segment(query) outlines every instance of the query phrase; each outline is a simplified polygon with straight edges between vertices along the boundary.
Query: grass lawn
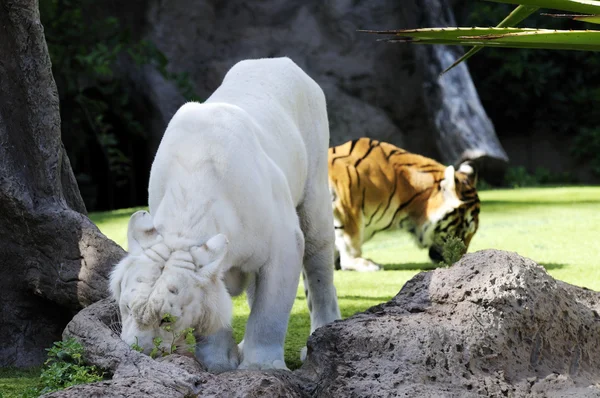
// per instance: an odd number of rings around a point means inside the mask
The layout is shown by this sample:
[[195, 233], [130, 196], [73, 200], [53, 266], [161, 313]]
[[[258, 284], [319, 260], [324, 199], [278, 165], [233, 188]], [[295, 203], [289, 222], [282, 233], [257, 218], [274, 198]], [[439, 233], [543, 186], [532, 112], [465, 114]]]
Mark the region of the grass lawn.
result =
[[[516, 252], [543, 264], [551, 275], [567, 282], [600, 291], [600, 246], [597, 241], [600, 234], [600, 187], [569, 187], [565, 188], [538, 188], [511, 190], [494, 190], [480, 192], [482, 207], [479, 229], [471, 243], [470, 252], [490, 248], [502, 249]], [[335, 280], [342, 316], [346, 317], [392, 298], [400, 290], [404, 283], [418, 272], [432, 268], [426, 250], [419, 250], [409, 236], [401, 231], [380, 234], [365, 244], [364, 249], [366, 256], [383, 265], [386, 271], [374, 273], [335, 272]], [[309, 332], [309, 317], [301, 282], [292, 312], [286, 344], [286, 361], [290, 367], [299, 367], [299, 350], [304, 345]], [[126, 247], [126, 224], [134, 209], [91, 214], [92, 219], [104, 233], [121, 245]], [[244, 297], [236, 297], [234, 301], [234, 325], [237, 340], [241, 340], [249, 310]]]
[[0, 368], [0, 398], [20, 398], [27, 389], [34, 386], [40, 373], [40, 368], [36, 367], [36, 368], [25, 369], [5, 368]]
[[[472, 241], [469, 252], [490, 248], [513, 251], [530, 258], [545, 266], [549, 273], [556, 278], [577, 285], [600, 291], [600, 245], [597, 240], [600, 235], [600, 187], [569, 187], [565, 188], [538, 188], [511, 190], [494, 190], [480, 192], [482, 207], [479, 230]], [[335, 272], [335, 279], [342, 316], [346, 317], [392, 298], [400, 290], [404, 283], [418, 272], [432, 268], [425, 250], [419, 250], [408, 236], [400, 231], [379, 234], [364, 246], [366, 256], [383, 265], [385, 270], [381, 272], [366, 274], [347, 272]], [[309, 334], [309, 317], [302, 288], [299, 287], [295, 304], [292, 311], [286, 343], [286, 362], [291, 369], [300, 366], [299, 352]], [[92, 219], [106, 235], [125, 247], [127, 220], [135, 209], [126, 209], [110, 212], [90, 214]], [[249, 312], [244, 297], [236, 297], [234, 301], [234, 327], [238, 341], [242, 338], [244, 325]], [[0, 388], [5, 380], [0, 373]]]

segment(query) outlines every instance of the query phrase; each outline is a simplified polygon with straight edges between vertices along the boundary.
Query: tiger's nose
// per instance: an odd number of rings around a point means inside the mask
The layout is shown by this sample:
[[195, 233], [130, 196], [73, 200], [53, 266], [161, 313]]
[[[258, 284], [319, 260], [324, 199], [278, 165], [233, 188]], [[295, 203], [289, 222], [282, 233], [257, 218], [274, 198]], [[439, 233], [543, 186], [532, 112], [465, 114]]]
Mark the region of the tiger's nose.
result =
[[441, 249], [435, 246], [433, 246], [429, 248], [429, 256], [433, 263], [438, 263], [444, 260], [441, 251]]

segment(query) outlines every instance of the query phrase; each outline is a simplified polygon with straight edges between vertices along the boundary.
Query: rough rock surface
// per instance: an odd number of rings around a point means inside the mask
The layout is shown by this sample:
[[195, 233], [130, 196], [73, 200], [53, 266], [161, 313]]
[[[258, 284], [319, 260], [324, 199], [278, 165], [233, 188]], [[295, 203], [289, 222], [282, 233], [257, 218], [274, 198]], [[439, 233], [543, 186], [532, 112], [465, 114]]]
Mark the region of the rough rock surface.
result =
[[99, 302], [80, 312], [67, 327], [64, 336], [75, 336], [83, 342], [89, 361], [114, 373], [113, 380], [70, 389], [50, 395], [54, 397], [96, 396], [139, 396], [165, 396], [182, 397], [189, 393], [201, 396], [291, 396], [295, 397], [432, 396], [456, 397], [485, 396], [534, 397], [600, 397], [600, 294], [553, 280], [541, 266], [516, 254], [494, 250], [486, 250], [467, 255], [452, 267], [419, 274], [407, 283], [394, 299], [345, 320], [335, 322], [319, 329], [309, 338], [307, 362], [295, 372], [234, 372], [218, 375], [207, 374], [193, 359], [176, 356], [160, 363], [129, 349], [108, 327], [116, 317], [116, 307], [108, 301]]
[[[459, 56], [457, 49], [443, 46], [425, 47], [377, 42], [378, 37], [357, 31], [361, 29], [392, 29], [451, 25], [455, 23], [446, 0], [322, 1], [265, 0], [251, 4], [243, 0], [176, 0], [168, 2], [157, 0], [137, 0], [127, 6], [129, 12], [124, 15], [122, 2], [102, 0], [118, 14], [122, 16], [124, 25], [138, 28], [138, 34], [154, 43], [168, 58], [170, 72], [188, 72], [199, 97], [206, 98], [217, 88], [228, 69], [237, 61], [247, 58], [289, 56], [323, 87], [326, 95], [331, 128], [331, 145], [337, 145], [351, 139], [367, 136], [383, 140], [449, 163], [455, 163], [465, 158], [485, 157], [487, 162], [494, 160], [496, 170], [506, 163], [508, 159], [480, 102], [465, 63], [438, 80], [439, 73]], [[140, 89], [136, 92], [145, 96], [151, 118], [150, 134], [154, 137], [154, 149], [158, 144], [166, 124], [184, 99], [174, 93], [172, 84], [147, 68], [142, 71], [129, 67], [126, 72]]]
[[570, 394], [600, 397], [600, 294], [556, 281], [532, 261], [511, 253], [494, 250], [487, 250], [468, 255], [449, 269], [441, 269], [419, 274], [406, 284], [393, 300], [348, 319], [317, 330], [309, 340], [309, 359], [300, 372], [318, 379], [317, 396], [385, 396], [389, 395], [428, 396], [565, 396]]
[[232, 372], [216, 375], [206, 372], [201, 364], [191, 357], [173, 355], [156, 360], [130, 349], [118, 336], [119, 329], [117, 307], [111, 299], [104, 299], [82, 310], [68, 325], [63, 334], [65, 338], [74, 336], [84, 345], [87, 360], [111, 373], [113, 380], [78, 386], [46, 395], [50, 397], [174, 397], [197, 396], [250, 397], [258, 396], [279, 397], [300, 397], [304, 395], [300, 387], [308, 382], [287, 371], [260, 372], [256, 371]]

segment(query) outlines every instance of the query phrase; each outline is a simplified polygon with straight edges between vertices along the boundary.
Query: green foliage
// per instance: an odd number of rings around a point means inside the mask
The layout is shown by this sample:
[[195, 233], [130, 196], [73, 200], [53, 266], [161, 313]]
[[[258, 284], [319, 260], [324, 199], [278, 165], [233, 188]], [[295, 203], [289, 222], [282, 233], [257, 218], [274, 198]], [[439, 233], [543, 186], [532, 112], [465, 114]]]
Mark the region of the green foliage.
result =
[[477, 190], [480, 191], [489, 190], [493, 188], [493, 185], [489, 183], [482, 178], [479, 178], [476, 186]]
[[83, 355], [84, 354], [82, 345], [75, 338], [71, 338], [64, 341], [55, 342], [51, 348], [47, 349], [48, 353], [48, 358], [44, 364], [43, 368], [36, 387], [31, 387], [24, 395], [24, 397], [36, 397], [40, 395], [59, 390], [75, 385], [100, 381], [104, 379], [104, 372], [95, 366], [86, 365]]
[[136, 335], [135, 340], [135, 341], [131, 346], [132, 349], [141, 353], [143, 352], [143, 348], [138, 344], [138, 339]]
[[572, 151], [575, 157], [583, 161], [587, 161], [591, 167], [592, 172], [599, 176], [600, 176], [600, 125], [593, 127], [583, 127], [579, 128], [579, 133], [576, 135], [573, 146]]
[[544, 185], [552, 185], [569, 183], [573, 183], [575, 179], [569, 172], [553, 173], [544, 168], [538, 167], [533, 174], [528, 173], [524, 166], [516, 166], [508, 169], [505, 175], [505, 182], [506, 186], [513, 188], [534, 187]]
[[[595, 108], [600, 99], [600, 54], [592, 52], [486, 48], [469, 60], [469, 67], [481, 99], [497, 130], [504, 135], [527, 135], [534, 131], [551, 136], [572, 140], [571, 154], [582, 162], [589, 162], [596, 174], [600, 177], [600, 114]], [[469, 3], [470, 12], [466, 21], [466, 25], [494, 25], [511, 10], [511, 6], [478, 2]], [[595, 26], [577, 22], [534, 15], [525, 20], [526, 26], [543, 27], [554, 29], [592, 28]]]
[[[165, 313], [162, 318], [160, 327], [165, 331], [171, 333], [171, 342], [167, 349], [161, 346], [163, 342], [163, 339], [159, 337], [153, 338], [153, 347], [149, 355], [152, 359], [161, 356], [163, 357], [175, 353], [178, 347], [177, 347], [176, 342], [182, 337], [185, 344], [185, 349], [194, 354], [197, 342], [193, 333], [195, 328], [186, 328], [177, 332], [173, 327], [178, 318], [168, 313]], [[131, 345], [131, 348], [142, 353], [143, 349], [138, 344], [138, 340], [136, 336], [136, 342]]]
[[91, 140], [102, 149], [107, 164], [114, 177], [117, 185], [122, 185], [128, 182], [131, 164], [127, 155], [123, 153], [119, 145], [121, 134], [130, 134], [143, 135], [143, 129], [133, 116], [131, 105], [122, 80], [114, 75], [115, 64], [119, 55], [125, 52], [135, 55], [141, 62], [146, 61], [142, 56], [145, 43], [133, 43], [128, 33], [120, 28], [116, 18], [110, 17], [102, 19], [86, 18], [83, 11], [92, 4], [92, 0], [47, 0], [40, 3], [40, 12], [57, 85], [61, 104], [61, 118], [63, 126], [63, 140], [69, 151], [72, 165], [76, 171], [84, 168], [78, 155], [88, 155]]
[[[124, 187], [133, 181], [135, 170], [131, 167], [135, 150], [141, 150], [133, 143], [145, 141], [145, 127], [138, 121], [144, 119], [136, 115], [137, 106], [130, 96], [127, 83], [121, 75], [116, 72], [118, 64], [129, 61], [140, 67], [144, 65], [153, 65], [168, 79], [172, 79], [187, 99], [196, 99], [188, 74], [167, 72], [167, 59], [153, 44], [145, 40], [134, 40], [130, 32], [122, 27], [115, 17], [97, 17], [93, 0], [45, 0], [40, 2], [40, 12], [53, 70], [59, 93], [62, 125], [62, 137], [79, 184], [98, 184], [99, 179], [110, 188]], [[91, 157], [95, 151], [98, 155], [99, 159]]]
[[440, 265], [443, 266], [450, 266], [460, 260], [460, 259], [466, 252], [466, 246], [460, 238], [452, 236], [446, 240], [442, 246], [442, 256], [444, 260]]

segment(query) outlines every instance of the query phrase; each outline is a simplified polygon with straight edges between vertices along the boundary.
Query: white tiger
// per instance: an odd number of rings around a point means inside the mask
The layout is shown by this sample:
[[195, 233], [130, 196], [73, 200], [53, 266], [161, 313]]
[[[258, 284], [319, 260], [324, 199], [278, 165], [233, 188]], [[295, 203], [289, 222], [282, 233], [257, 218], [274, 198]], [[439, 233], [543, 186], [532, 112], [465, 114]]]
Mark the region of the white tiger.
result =
[[[211, 370], [286, 368], [283, 347], [290, 313], [302, 270], [311, 321], [311, 331], [340, 317], [333, 279], [334, 232], [327, 178], [328, 123], [324, 93], [313, 80], [287, 57], [240, 61], [227, 73], [222, 84], [203, 104], [187, 103], [180, 108], [169, 123], [152, 166], [149, 185], [149, 212], [137, 212], [131, 217], [128, 228], [129, 253], [115, 268], [111, 276], [110, 286], [122, 317], [122, 339], [130, 344], [136, 343], [149, 353], [154, 337], [162, 337], [164, 347], [171, 344], [169, 336], [160, 326], [163, 315], [169, 313], [178, 319], [173, 329], [195, 328], [198, 341], [196, 356]], [[237, 350], [230, 325], [232, 313], [231, 295], [239, 295], [245, 288], [251, 310], [243, 342]]]

